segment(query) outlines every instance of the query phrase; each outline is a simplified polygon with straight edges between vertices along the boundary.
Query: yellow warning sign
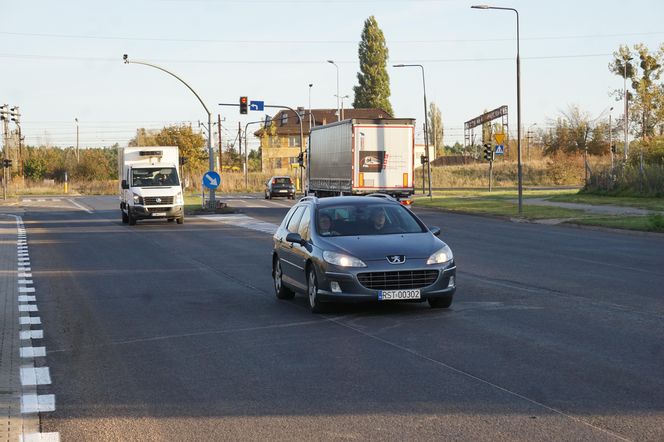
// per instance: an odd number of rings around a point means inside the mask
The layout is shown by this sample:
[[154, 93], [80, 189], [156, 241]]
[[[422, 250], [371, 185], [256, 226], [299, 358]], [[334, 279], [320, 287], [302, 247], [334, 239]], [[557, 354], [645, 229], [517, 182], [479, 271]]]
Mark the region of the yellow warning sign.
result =
[[503, 144], [504, 138], [505, 138], [505, 134], [503, 133], [495, 133], [494, 136], [496, 143], [496, 144], [500, 145]]

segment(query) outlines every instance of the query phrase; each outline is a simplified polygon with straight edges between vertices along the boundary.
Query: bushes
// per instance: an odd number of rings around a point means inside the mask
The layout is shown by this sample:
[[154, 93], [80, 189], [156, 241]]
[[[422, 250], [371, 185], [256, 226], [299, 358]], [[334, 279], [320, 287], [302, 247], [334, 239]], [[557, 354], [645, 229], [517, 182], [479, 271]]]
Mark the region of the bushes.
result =
[[642, 169], [639, 164], [626, 163], [628, 164], [621, 164], [612, 171], [607, 167], [597, 171], [591, 175], [588, 185], [583, 190], [582, 192], [608, 195], [664, 197], [664, 164], [644, 164]]

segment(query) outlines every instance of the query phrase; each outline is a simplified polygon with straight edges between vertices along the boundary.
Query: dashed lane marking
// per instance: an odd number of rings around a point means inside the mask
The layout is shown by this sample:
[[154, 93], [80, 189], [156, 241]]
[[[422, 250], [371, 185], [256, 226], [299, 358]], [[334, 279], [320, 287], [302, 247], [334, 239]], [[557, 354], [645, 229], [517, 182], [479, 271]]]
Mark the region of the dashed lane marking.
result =
[[260, 221], [248, 216], [239, 214], [233, 214], [231, 215], [214, 215], [198, 216], [198, 218], [229, 225], [241, 227], [270, 234], [274, 234], [279, 226], [276, 224]]

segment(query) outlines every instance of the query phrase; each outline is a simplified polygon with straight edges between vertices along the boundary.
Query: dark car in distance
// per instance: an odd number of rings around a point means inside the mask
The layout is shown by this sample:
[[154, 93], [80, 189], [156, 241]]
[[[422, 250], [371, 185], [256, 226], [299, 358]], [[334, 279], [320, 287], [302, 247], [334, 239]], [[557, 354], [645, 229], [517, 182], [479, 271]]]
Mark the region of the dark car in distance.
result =
[[270, 199], [274, 197], [286, 197], [291, 199], [295, 199], [295, 187], [292, 180], [290, 176], [273, 176], [266, 182], [264, 194], [266, 199]]
[[329, 302], [346, 302], [369, 301], [387, 302], [398, 301], [428, 302], [432, 308], [446, 308], [451, 305], [456, 288], [456, 266], [451, 249], [439, 238], [440, 228], [427, 227], [417, 216], [397, 202], [389, 199], [348, 196], [321, 198], [304, 197], [292, 207], [273, 236], [272, 273], [276, 295], [280, 299], [292, 299], [296, 291], [308, 295], [310, 309], [315, 313], [323, 311]]

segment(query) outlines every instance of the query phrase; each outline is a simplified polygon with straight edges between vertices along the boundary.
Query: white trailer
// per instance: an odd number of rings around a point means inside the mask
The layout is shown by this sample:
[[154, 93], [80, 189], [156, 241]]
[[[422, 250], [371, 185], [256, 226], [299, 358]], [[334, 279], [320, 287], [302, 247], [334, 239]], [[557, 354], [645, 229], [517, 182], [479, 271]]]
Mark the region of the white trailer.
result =
[[349, 195], [359, 195], [375, 193], [385, 193], [399, 199], [412, 195], [414, 191], [414, 141], [415, 119], [351, 119], [312, 128], [309, 139], [307, 176], [308, 180], [308, 192], [320, 196]]
[[179, 152], [177, 146], [153, 146], [149, 147], [118, 147], [118, 168], [120, 188], [120, 206], [122, 214], [122, 222], [133, 226], [140, 219], [155, 219], [164, 218], [170, 221], [176, 220], [178, 224], [184, 223], [184, 207], [183, 192], [179, 172]]

